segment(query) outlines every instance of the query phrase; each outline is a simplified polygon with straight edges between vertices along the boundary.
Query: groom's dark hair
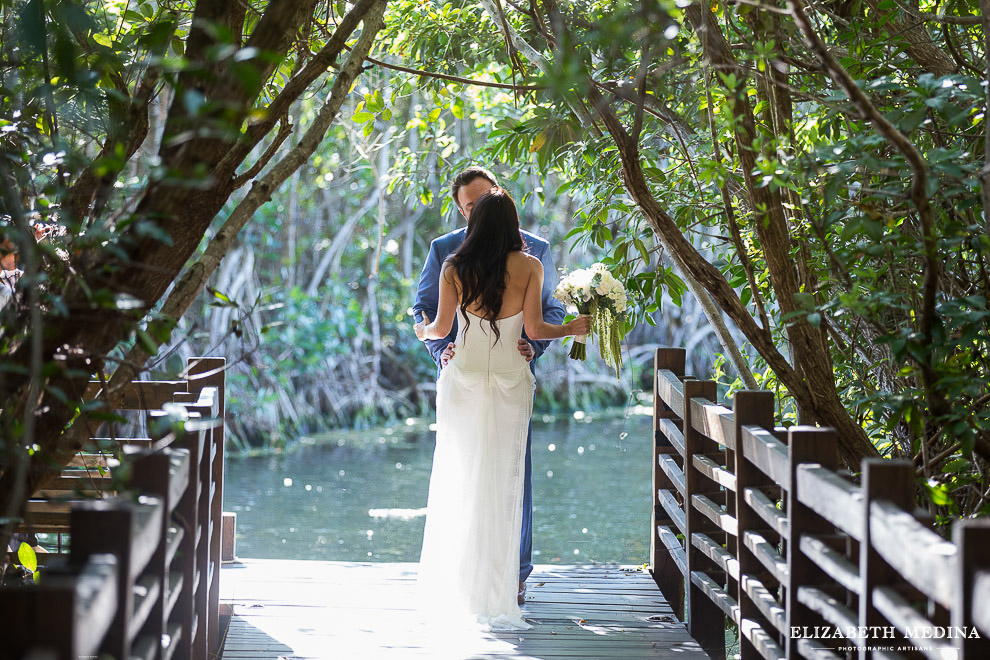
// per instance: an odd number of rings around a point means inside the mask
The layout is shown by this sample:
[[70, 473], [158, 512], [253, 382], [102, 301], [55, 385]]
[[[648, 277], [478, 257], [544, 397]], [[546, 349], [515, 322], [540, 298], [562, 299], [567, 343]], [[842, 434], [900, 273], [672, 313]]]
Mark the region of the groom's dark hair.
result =
[[474, 180], [478, 178], [483, 178], [487, 180], [494, 186], [498, 186], [497, 180], [494, 174], [489, 170], [479, 166], [470, 166], [461, 171], [454, 179], [451, 185], [451, 195], [456, 207], [459, 209], [460, 205], [457, 196], [458, 192], [461, 187], [469, 184]]

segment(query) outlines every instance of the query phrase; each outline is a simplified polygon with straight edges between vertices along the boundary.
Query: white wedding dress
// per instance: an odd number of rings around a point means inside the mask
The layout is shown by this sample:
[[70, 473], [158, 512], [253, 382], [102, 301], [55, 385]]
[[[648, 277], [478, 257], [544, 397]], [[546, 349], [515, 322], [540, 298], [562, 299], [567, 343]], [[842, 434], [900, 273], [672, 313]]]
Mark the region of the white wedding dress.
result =
[[480, 625], [481, 629], [523, 629], [531, 627], [523, 620], [517, 600], [524, 466], [528, 427], [532, 411], [535, 378], [517, 347], [523, 324], [523, 312], [497, 321], [500, 336], [497, 342], [488, 321], [471, 314], [469, 328], [459, 307], [455, 355], [441, 372], [437, 384], [437, 420], [436, 445], [430, 483], [423, 546], [419, 568], [421, 607], [430, 618]]

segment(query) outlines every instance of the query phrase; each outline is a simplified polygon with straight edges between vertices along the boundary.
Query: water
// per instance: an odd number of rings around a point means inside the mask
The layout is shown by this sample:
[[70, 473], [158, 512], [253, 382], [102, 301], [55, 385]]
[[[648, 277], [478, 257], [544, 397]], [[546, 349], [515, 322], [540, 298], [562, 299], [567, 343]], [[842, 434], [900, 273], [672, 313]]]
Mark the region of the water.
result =
[[[416, 562], [419, 558], [433, 448], [433, 434], [424, 428], [410, 431], [402, 427], [367, 434], [341, 433], [279, 457], [227, 459], [224, 510], [237, 512], [237, 556], [255, 558]], [[641, 414], [615, 419], [594, 419], [590, 414], [581, 420], [534, 421], [533, 455], [534, 519], [534, 563], [579, 563], [609, 561], [637, 565], [649, 560], [652, 440], [650, 418]]]

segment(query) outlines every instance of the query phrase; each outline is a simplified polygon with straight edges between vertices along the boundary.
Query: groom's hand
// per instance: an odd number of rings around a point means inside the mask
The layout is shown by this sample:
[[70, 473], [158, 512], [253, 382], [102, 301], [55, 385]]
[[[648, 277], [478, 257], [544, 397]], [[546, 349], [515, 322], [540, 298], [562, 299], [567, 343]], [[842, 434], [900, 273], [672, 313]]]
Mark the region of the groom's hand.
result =
[[441, 364], [441, 368], [446, 367], [448, 362], [453, 358], [455, 345], [454, 343], [449, 343], [442, 353], [440, 358]]
[[531, 344], [527, 340], [520, 338], [518, 341], [518, 349], [520, 353], [526, 360], [528, 362], [532, 361], [535, 357], [535, 352]]

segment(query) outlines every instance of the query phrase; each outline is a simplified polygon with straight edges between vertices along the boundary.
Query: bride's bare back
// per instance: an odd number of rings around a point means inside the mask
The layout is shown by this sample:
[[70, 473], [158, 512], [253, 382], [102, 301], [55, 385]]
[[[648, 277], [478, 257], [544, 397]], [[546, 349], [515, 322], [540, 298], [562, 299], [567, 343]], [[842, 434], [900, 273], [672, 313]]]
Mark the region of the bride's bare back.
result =
[[[520, 251], [509, 252], [506, 258], [506, 289], [503, 295], [499, 318], [506, 318], [517, 314], [523, 310], [526, 292], [533, 282], [538, 270], [539, 284], [538, 290], [542, 291], [542, 283], [543, 273], [542, 264], [537, 258]], [[466, 309], [471, 313], [482, 318], [489, 318], [487, 310], [474, 304]], [[450, 270], [456, 289], [460, 293], [461, 287], [456, 271]]]
[[[577, 319], [563, 325], [544, 323], [542, 309], [543, 267], [540, 260], [522, 251], [512, 251], [506, 257], [506, 289], [504, 293], [499, 318], [507, 318], [523, 312], [525, 331], [530, 339], [553, 339], [576, 334], [586, 334], [590, 325], [587, 319]], [[443, 339], [450, 332], [460, 300], [461, 287], [455, 268], [446, 262], [441, 270], [437, 317], [431, 324], [424, 313], [424, 321], [416, 326], [419, 339]], [[475, 305], [467, 308], [468, 312], [482, 318], [489, 318], [489, 311]]]

